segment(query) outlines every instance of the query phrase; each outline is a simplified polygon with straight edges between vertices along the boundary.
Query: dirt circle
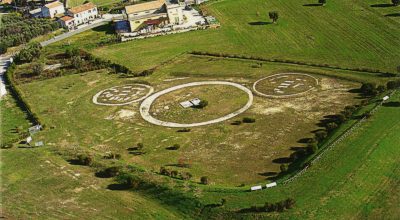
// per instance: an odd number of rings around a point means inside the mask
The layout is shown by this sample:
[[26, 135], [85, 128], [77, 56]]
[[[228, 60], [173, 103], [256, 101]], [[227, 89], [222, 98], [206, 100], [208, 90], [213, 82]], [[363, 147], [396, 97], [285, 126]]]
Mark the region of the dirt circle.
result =
[[103, 90], [94, 95], [92, 100], [94, 104], [109, 106], [118, 106], [127, 105], [132, 103], [141, 101], [150, 95], [155, 90], [151, 86], [143, 84], [125, 84], [127, 85], [116, 86]]
[[[150, 123], [161, 126], [170, 127], [181, 128], [194, 127], [212, 124], [221, 122], [227, 120], [236, 116], [242, 113], [248, 109], [252, 105], [253, 101], [253, 95], [251, 91], [247, 88], [239, 84], [230, 82], [222, 81], [204, 81], [200, 82], [194, 82], [180, 85], [169, 88], [158, 92], [146, 98], [141, 104], [140, 109], [140, 113], [144, 120], [148, 121]], [[172, 92], [178, 90], [190, 87], [202, 86], [203, 85], [225, 85], [234, 87], [241, 90], [247, 94], [248, 99], [245, 105], [239, 109], [222, 117], [202, 122], [192, 123], [179, 123], [160, 120], [155, 118], [150, 114], [150, 110], [153, 103], [160, 97], [164, 95]]]
[[310, 91], [315, 88], [318, 84], [318, 79], [308, 74], [298, 73], [283, 73], [279, 74], [276, 74], [266, 77], [260, 79], [256, 81], [253, 85], [253, 90], [259, 95], [264, 97], [273, 98], [287, 98], [299, 96]]

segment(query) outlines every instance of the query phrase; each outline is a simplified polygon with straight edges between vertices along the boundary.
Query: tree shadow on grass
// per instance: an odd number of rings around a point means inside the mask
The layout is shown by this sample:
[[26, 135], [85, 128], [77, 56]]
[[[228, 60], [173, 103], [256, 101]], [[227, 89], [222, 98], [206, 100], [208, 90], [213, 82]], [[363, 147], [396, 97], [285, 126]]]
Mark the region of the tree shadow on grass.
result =
[[374, 4], [370, 6], [372, 7], [392, 7], [395, 5], [391, 4], [384, 3], [382, 4]]
[[382, 106], [387, 107], [400, 107], [400, 102], [397, 101], [395, 102], [392, 101], [392, 102], [383, 103]]
[[265, 172], [263, 173], [258, 173], [258, 175], [268, 177], [275, 176], [279, 173], [275, 172]]
[[257, 26], [264, 25], [272, 24], [272, 22], [257, 21], [255, 22], [249, 22], [248, 24], [253, 26]]
[[309, 4], [303, 4], [303, 6], [308, 7], [314, 7], [323, 6], [323, 4], [317, 3], [313, 3]]
[[107, 189], [112, 190], [127, 190], [130, 188], [125, 184], [111, 184], [107, 186]]
[[292, 161], [292, 159], [288, 157], [282, 157], [280, 158], [274, 159], [273, 162], [279, 164], [284, 164], [291, 163]]
[[[310, 142], [312, 139], [313, 138], [301, 138], [303, 139], [299, 139], [297, 142], [297, 143], [301, 143], [305, 144]], [[290, 149], [296, 148], [298, 147], [293, 147]]]
[[400, 17], [400, 13], [393, 13], [385, 15], [385, 17]]
[[68, 162], [68, 163], [72, 165], [82, 165], [80, 161], [77, 159], [70, 159], [66, 161]]

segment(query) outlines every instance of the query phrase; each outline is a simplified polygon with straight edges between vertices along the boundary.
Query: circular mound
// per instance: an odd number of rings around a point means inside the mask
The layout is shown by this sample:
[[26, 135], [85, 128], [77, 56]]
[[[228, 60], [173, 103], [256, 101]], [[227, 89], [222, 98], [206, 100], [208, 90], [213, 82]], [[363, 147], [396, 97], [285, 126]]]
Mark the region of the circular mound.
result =
[[[168, 127], [183, 128], [190, 127], [194, 127], [212, 124], [221, 122], [227, 120], [236, 116], [242, 113], [248, 109], [252, 105], [253, 99], [253, 95], [251, 91], [245, 87], [239, 84], [230, 82], [220, 81], [204, 81], [200, 82], [194, 82], [180, 85], [169, 88], [156, 93], [150, 96], [144, 100], [141, 104], [140, 109], [140, 113], [143, 119], [153, 124]], [[241, 92], [245, 92], [247, 96], [247, 100], [246, 104], [239, 109], [235, 111], [218, 118], [201, 122], [191, 123], [179, 123], [162, 120], [157, 119], [152, 116], [150, 112], [152, 106], [155, 101], [160, 97], [178, 90], [190, 87], [204, 86], [205, 85], [220, 85], [233, 87], [241, 90]], [[175, 105], [180, 104], [184, 104], [179, 101], [175, 100]], [[224, 106], [217, 106], [220, 110], [224, 108]], [[181, 106], [182, 110], [186, 107]], [[164, 107], [167, 109], [170, 107], [166, 106]], [[229, 93], [228, 96], [233, 97]], [[180, 97], [183, 99], [186, 97]], [[186, 99], [191, 99], [190, 97]], [[212, 107], [215, 108], [215, 106]]]
[[153, 87], [147, 85], [141, 84], [125, 84], [127, 85], [116, 86], [103, 90], [94, 95], [92, 101], [96, 104], [100, 105], [113, 106], [120, 106], [129, 104], [143, 100], [147, 97], [154, 91]]
[[266, 77], [260, 79], [256, 81], [253, 85], [253, 89], [258, 95], [271, 98], [288, 98], [298, 96], [310, 91], [318, 85], [318, 79], [310, 75], [301, 73], [283, 73], [279, 74], [276, 74]]

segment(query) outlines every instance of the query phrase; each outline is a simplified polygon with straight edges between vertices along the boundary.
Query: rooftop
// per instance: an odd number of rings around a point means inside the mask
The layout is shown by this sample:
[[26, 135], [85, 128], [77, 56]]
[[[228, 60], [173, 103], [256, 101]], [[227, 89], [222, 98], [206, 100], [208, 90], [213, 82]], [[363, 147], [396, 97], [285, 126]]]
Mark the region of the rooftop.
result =
[[78, 6], [71, 8], [68, 10], [72, 13], [75, 14], [85, 11], [92, 9], [96, 7], [96, 5], [91, 2]]
[[62, 3], [58, 1], [54, 1], [56, 2], [49, 3], [44, 6], [45, 7], [49, 8], [49, 9], [61, 6], [63, 6], [63, 3]]
[[71, 20], [73, 20], [73, 17], [69, 16], [64, 16], [59, 19], [65, 22]]
[[152, 10], [161, 8], [165, 3], [165, 0], [156, 0], [158, 1], [154, 1], [138, 4], [136, 4], [124, 7], [127, 14], [131, 14], [148, 10]]

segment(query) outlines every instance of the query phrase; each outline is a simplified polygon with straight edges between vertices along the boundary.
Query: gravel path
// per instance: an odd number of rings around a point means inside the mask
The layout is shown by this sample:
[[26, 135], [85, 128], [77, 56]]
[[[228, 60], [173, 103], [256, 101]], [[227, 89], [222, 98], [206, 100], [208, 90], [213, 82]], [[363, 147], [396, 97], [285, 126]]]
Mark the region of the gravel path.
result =
[[0, 56], [0, 98], [7, 94], [7, 92], [6, 88], [3, 73], [4, 75], [9, 64], [9, 61], [10, 57]]
[[[239, 84], [230, 82], [222, 81], [203, 81], [201, 82], [194, 82], [180, 85], [169, 88], [156, 93], [150, 96], [144, 100], [141, 104], [140, 109], [140, 113], [144, 120], [156, 125], [168, 127], [181, 128], [194, 127], [212, 124], [221, 122], [232, 118], [246, 111], [252, 105], [253, 101], [253, 95], [251, 91], [247, 88]], [[235, 87], [247, 93], [249, 99], [245, 106], [238, 110], [234, 112], [219, 118], [213, 120], [197, 123], [187, 124], [183, 124], [171, 122], [162, 121], [157, 119], [150, 115], [149, 111], [153, 102], [159, 97], [170, 92], [184, 88], [196, 86], [201, 86], [203, 85], [227, 85]]]

